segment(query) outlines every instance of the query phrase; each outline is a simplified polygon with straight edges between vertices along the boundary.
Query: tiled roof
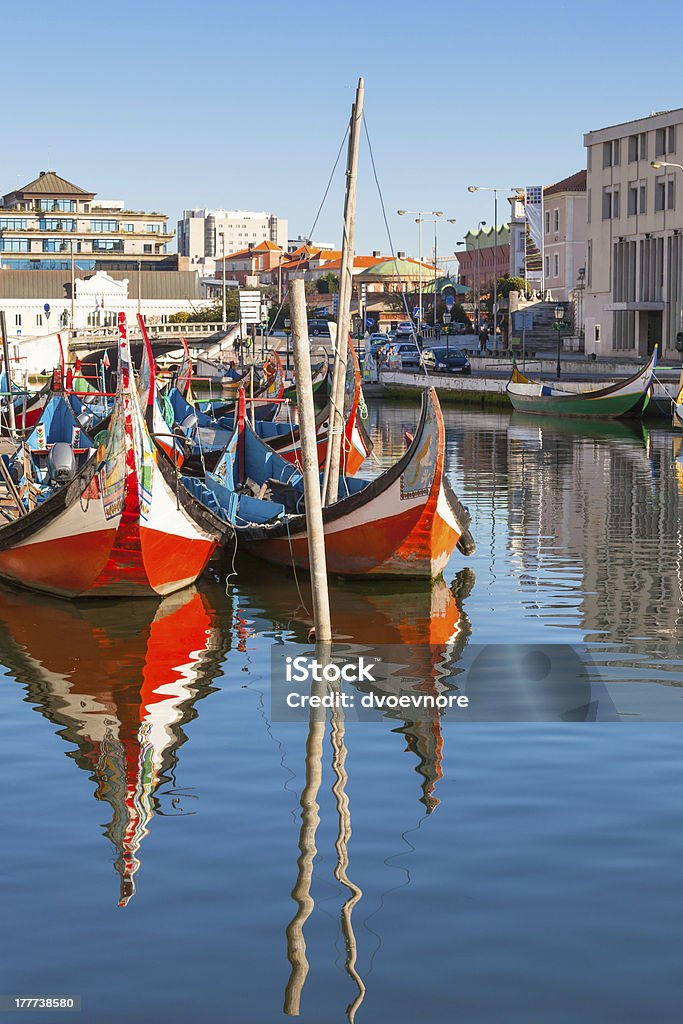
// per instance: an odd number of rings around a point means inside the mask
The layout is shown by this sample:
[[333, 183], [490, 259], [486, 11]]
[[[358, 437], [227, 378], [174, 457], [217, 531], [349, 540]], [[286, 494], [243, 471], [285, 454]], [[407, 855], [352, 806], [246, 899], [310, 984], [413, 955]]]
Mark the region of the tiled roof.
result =
[[557, 194], [565, 192], [585, 192], [587, 187], [587, 170], [582, 170], [558, 182], [544, 188], [544, 195]]
[[26, 194], [48, 194], [85, 195], [94, 195], [94, 193], [88, 191], [70, 182], [56, 174], [54, 171], [42, 171], [38, 178], [26, 185], [14, 191]]

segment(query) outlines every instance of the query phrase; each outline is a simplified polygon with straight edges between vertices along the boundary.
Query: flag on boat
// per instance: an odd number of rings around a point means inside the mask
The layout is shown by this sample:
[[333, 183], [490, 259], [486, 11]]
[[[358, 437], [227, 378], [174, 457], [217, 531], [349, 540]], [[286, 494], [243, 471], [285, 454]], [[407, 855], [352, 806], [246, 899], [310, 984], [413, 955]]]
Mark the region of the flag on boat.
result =
[[107, 350], [106, 349], [104, 354], [103, 361], [103, 365], [105, 369], [109, 369], [111, 364], [110, 365], [110, 361]]

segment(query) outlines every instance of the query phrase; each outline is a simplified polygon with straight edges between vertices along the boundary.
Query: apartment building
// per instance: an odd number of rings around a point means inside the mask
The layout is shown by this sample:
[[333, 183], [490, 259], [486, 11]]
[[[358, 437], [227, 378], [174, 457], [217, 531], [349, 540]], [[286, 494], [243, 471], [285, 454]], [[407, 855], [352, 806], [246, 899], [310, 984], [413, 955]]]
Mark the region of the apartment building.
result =
[[587, 213], [586, 171], [582, 170], [543, 189], [543, 236], [544, 280], [545, 288], [554, 301], [570, 302], [581, 274], [585, 267], [586, 255]]
[[97, 200], [96, 195], [49, 170], [42, 171], [35, 180], [2, 196], [0, 200], [0, 270], [64, 270], [70, 267], [72, 259], [77, 270], [135, 270], [140, 263], [143, 269], [151, 269], [164, 262], [173, 234], [168, 232], [168, 217], [162, 213], [149, 213], [127, 209], [123, 200]]
[[636, 358], [645, 358], [657, 343], [665, 358], [679, 357], [683, 346], [682, 276], [683, 186], [683, 107], [587, 133], [584, 138], [587, 154], [587, 232], [585, 278], [585, 315], [586, 351], [602, 355], [631, 355]]
[[189, 258], [193, 264], [208, 264], [208, 269], [213, 270], [213, 261], [264, 242], [269, 242], [286, 251], [288, 240], [288, 221], [272, 213], [203, 208], [184, 210], [182, 219], [178, 221], [178, 256]]

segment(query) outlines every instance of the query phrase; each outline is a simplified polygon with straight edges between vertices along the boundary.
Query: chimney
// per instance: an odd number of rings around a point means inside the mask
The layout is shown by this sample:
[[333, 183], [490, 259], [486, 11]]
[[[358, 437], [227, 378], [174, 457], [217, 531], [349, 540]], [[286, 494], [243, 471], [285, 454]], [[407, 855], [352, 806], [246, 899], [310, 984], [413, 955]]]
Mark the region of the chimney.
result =
[[377, 250], [373, 250], [372, 254], [373, 258], [377, 258], [381, 256], [381, 252]]
[[400, 251], [396, 253], [398, 259], [404, 259], [406, 255], [407, 254], [403, 251]]

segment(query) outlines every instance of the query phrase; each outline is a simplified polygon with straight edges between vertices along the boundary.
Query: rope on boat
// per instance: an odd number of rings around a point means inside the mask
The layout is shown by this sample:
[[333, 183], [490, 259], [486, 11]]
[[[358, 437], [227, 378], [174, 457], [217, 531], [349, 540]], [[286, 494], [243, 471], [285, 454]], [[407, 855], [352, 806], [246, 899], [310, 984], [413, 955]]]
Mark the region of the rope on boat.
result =
[[304, 600], [299, 583], [291, 542], [291, 537], [289, 525], [289, 520], [286, 516], [285, 521], [287, 532], [288, 542], [293, 573], [297, 589], [302, 606], [309, 617], [312, 618], [311, 614]]
[[670, 400], [675, 407], [676, 405], [676, 397], [672, 396], [667, 387], [665, 383], [653, 373], [653, 379], [664, 389], [665, 393]]

